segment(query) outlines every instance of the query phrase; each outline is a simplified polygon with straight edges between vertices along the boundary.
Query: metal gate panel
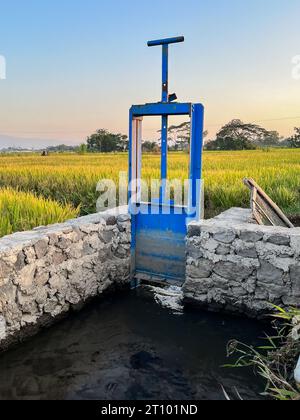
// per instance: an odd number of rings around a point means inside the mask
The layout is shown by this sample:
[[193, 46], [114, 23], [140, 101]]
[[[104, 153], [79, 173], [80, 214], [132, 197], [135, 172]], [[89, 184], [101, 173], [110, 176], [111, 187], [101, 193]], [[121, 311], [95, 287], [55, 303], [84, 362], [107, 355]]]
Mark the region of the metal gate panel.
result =
[[150, 210], [155, 205], [149, 205], [145, 204], [141, 206], [148, 209], [150, 214], [143, 214], [143, 211], [135, 217], [136, 244], [135, 253], [135, 269], [137, 273], [143, 273], [170, 280], [184, 281], [185, 275], [185, 259], [186, 255], [185, 250], [186, 226], [186, 215], [185, 211], [180, 214], [175, 214], [174, 208], [170, 208], [170, 214], [163, 214], [164, 210], [162, 206], [157, 206], [154, 212]]

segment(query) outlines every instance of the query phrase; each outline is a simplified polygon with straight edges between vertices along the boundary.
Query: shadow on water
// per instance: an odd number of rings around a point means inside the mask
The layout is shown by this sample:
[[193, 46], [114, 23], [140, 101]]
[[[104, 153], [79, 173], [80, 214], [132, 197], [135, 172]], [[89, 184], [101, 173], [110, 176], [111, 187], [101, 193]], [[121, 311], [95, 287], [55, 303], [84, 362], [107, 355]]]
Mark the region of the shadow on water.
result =
[[263, 387], [261, 380], [253, 375], [252, 370], [235, 370], [221, 368], [223, 364], [229, 362], [226, 358], [226, 346], [229, 340], [235, 338], [254, 345], [262, 344], [258, 338], [264, 335], [264, 325], [247, 320], [201, 312], [177, 314], [155, 303], [153, 296], [143, 289], [109, 298], [106, 302], [96, 301], [80, 313], [76, 314], [17, 348], [0, 356], [0, 399], [26, 399], [135, 400], [143, 399], [150, 400], [195, 400], [224, 399], [221, 383], [232, 396], [236, 387], [244, 399], [258, 399]]

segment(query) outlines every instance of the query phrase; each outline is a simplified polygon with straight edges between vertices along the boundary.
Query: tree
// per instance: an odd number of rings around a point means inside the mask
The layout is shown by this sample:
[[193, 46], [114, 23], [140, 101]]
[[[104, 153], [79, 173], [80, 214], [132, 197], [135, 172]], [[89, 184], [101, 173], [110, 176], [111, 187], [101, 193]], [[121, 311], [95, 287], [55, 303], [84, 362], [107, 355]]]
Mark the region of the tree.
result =
[[217, 134], [217, 138], [226, 138], [230, 137], [232, 140], [236, 140], [245, 139], [250, 141], [254, 143], [258, 143], [265, 137], [266, 133], [265, 129], [257, 125], [253, 124], [246, 124], [237, 119], [230, 122], [223, 127], [221, 129]]
[[51, 146], [47, 147], [46, 151], [49, 153], [59, 153], [70, 152], [74, 152], [76, 148], [74, 146], [64, 145], [66, 144], [62, 144], [55, 146]]
[[[190, 121], [186, 122], [184, 122], [178, 125], [173, 125], [168, 128], [169, 142], [170, 148], [177, 151], [184, 151], [189, 150], [190, 140], [190, 136], [191, 128]], [[204, 138], [206, 138], [208, 134], [207, 130], [203, 134]], [[158, 132], [161, 133], [161, 130]]]
[[145, 152], [152, 153], [157, 152], [157, 151], [159, 148], [158, 144], [155, 142], [148, 141], [144, 141], [142, 145], [142, 150]]
[[128, 137], [127, 135], [123, 135], [119, 134], [116, 136], [119, 136], [119, 140], [117, 142], [117, 151], [124, 152], [128, 151], [129, 147], [129, 142]]
[[101, 129], [87, 138], [87, 147], [88, 151], [93, 152], [108, 153], [120, 151], [126, 151], [128, 148], [128, 140], [127, 136], [120, 134], [115, 134], [111, 133], [107, 130]]
[[231, 150], [254, 150], [257, 148], [255, 144], [251, 142], [251, 141], [244, 138], [234, 139], [230, 137], [220, 138], [220, 137], [216, 139], [216, 140], [208, 142], [206, 145], [206, 149], [209, 150], [226, 150], [224, 151]]
[[190, 122], [185, 122], [177, 126], [176, 125], [170, 126], [168, 130], [170, 138], [171, 144], [173, 143], [172, 147], [173, 145], [174, 150], [181, 151], [188, 150], [190, 141]]
[[300, 126], [299, 128], [295, 127], [295, 135], [288, 139], [288, 145], [291, 147], [296, 148], [300, 148]]
[[231, 121], [223, 127], [221, 129], [217, 134], [215, 140], [208, 143], [207, 145], [207, 149], [212, 150], [250, 150], [258, 147], [273, 146], [278, 146], [281, 140], [277, 131], [269, 131], [258, 125], [248, 123], [244, 123], [240, 120], [236, 119]]
[[282, 143], [283, 139], [277, 131], [266, 131], [265, 137], [262, 139], [260, 144], [258, 145], [269, 147], [273, 147], [280, 146]]
[[88, 149], [86, 144], [84, 143], [80, 145], [79, 145], [77, 149], [77, 153], [82, 155], [87, 153]]

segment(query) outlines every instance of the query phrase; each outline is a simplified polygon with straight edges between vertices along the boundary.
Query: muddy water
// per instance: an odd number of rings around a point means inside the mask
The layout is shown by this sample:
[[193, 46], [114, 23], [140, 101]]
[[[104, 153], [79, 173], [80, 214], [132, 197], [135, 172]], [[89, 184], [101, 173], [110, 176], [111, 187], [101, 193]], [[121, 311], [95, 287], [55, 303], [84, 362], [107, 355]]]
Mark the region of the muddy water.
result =
[[251, 344], [262, 344], [256, 337], [262, 337], [264, 326], [258, 323], [219, 315], [203, 313], [182, 313], [162, 306], [154, 300], [153, 294], [143, 289], [110, 298], [104, 302], [96, 301], [80, 313], [76, 314], [14, 350], [0, 356], [0, 399], [44, 399], [117, 400], [158, 399], [197, 400], [224, 399], [222, 385], [235, 398], [235, 387], [244, 399], [258, 399], [264, 387], [260, 380], [247, 370], [231, 370], [220, 367], [226, 362], [226, 345], [229, 340], [235, 338]]

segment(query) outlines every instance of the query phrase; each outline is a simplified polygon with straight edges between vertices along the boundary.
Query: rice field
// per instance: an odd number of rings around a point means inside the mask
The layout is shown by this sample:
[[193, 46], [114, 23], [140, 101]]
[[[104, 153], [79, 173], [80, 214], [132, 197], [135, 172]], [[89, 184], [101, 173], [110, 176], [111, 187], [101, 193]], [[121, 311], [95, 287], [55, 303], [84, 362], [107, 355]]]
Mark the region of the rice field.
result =
[[0, 237], [19, 231], [25, 231], [41, 225], [47, 225], [58, 222], [62, 222], [70, 218], [74, 218], [78, 215], [78, 211], [69, 205], [62, 205], [55, 201], [36, 196], [32, 193], [19, 191], [8, 188], [0, 189]]
[[[0, 226], [9, 224], [8, 228], [1, 228], [0, 233], [21, 230], [36, 225], [50, 223], [73, 217], [80, 206], [80, 214], [84, 215], [95, 211], [97, 198], [96, 185], [100, 179], [111, 179], [118, 182], [119, 171], [127, 171], [127, 154], [88, 154], [84, 155], [68, 154], [60, 154], [44, 157], [33, 155], [0, 155], [0, 190], [7, 187], [14, 197], [19, 197], [18, 204], [19, 212], [23, 205], [27, 207], [20, 223], [17, 217], [7, 221], [7, 212], [1, 203], [1, 216]], [[242, 183], [244, 177], [254, 178], [289, 216], [300, 215], [300, 149], [278, 150], [230, 152], [205, 152], [203, 161], [204, 167], [203, 175], [205, 183], [205, 204], [207, 215], [211, 216], [233, 206], [249, 207], [249, 192]], [[188, 155], [183, 153], [171, 153], [169, 161], [169, 179], [186, 179], [188, 172]], [[148, 154], [143, 157], [143, 178], [147, 180], [160, 178], [160, 155]], [[43, 199], [50, 200], [49, 207], [57, 205], [60, 210], [53, 211], [47, 220], [42, 221], [42, 210], [36, 210], [38, 200], [42, 200], [45, 206]], [[32, 200], [32, 210], [29, 214], [30, 200], [24, 198], [21, 192], [29, 193]], [[4, 200], [3, 192], [0, 197], [0, 203]], [[39, 214], [36, 218], [35, 211]]]

